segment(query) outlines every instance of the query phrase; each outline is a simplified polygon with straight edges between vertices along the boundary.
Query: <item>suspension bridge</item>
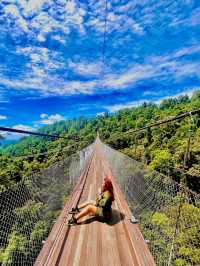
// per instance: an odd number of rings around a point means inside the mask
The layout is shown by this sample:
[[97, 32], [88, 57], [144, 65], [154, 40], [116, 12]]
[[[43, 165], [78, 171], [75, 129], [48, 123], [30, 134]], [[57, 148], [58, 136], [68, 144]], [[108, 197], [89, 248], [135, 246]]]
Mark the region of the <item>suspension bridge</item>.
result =
[[[200, 228], [200, 196], [170, 178], [155, 171], [149, 172], [145, 170], [142, 164], [115, 150], [106, 145], [97, 137], [95, 142], [81, 151], [51, 166], [40, 174], [34, 174], [20, 182], [0, 194], [0, 216], [1, 220], [0, 229], [0, 257], [2, 265], [123, 265], [178, 265], [183, 262], [183, 265], [197, 265], [200, 250], [198, 236]], [[101, 186], [102, 180], [105, 175], [110, 175], [114, 186], [115, 200], [112, 206], [112, 220], [108, 223], [103, 223], [97, 220], [95, 216], [81, 218], [76, 226], [70, 226], [66, 223], [71, 217], [69, 210], [85, 200], [95, 200]], [[70, 194], [69, 198], [64, 198]]]
[[[141, 233], [138, 225], [130, 224], [131, 212], [122, 193], [119, 188], [106, 161], [101, 142], [98, 137], [94, 144], [92, 153], [80, 178], [70, 198], [54, 226], [41, 251], [36, 261], [35, 265], [123, 265], [155, 265], [153, 258]], [[113, 217], [110, 224], [102, 223], [95, 220], [95, 217], [91, 218], [85, 222], [85, 217], [81, 219], [79, 224], [73, 227], [66, 225], [66, 220], [71, 216], [67, 214], [71, 207], [75, 206], [79, 202], [94, 200], [98, 194], [98, 190], [101, 186], [102, 180], [105, 175], [111, 176], [114, 186], [116, 200], [113, 207]]]

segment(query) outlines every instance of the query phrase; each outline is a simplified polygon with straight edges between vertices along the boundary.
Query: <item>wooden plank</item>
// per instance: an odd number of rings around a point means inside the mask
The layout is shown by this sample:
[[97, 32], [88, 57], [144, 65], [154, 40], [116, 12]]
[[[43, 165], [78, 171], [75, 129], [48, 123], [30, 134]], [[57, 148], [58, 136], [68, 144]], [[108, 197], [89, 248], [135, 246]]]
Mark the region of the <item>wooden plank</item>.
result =
[[[103, 235], [102, 244], [102, 255], [103, 253], [102, 265], [112, 265], [121, 266], [121, 264], [118, 247], [118, 243], [116, 235], [116, 231], [114, 227], [114, 226], [104, 223], [102, 227], [102, 237]], [[101, 160], [97, 161], [99, 162], [99, 168], [98, 166], [99, 171], [101, 171], [102, 179], [103, 181], [103, 175], [105, 174], [104, 167], [101, 157], [100, 156]], [[100, 172], [98, 173], [100, 176]], [[112, 219], [114, 218], [116, 217], [112, 217]]]
[[[73, 266], [77, 266], [81, 264], [81, 250], [84, 250], [85, 243], [84, 240], [85, 232], [87, 225], [83, 225], [79, 226], [80, 228], [78, 242], [78, 244], [76, 248], [76, 251], [73, 258]], [[90, 185], [90, 190], [88, 195], [88, 199], [90, 199], [91, 195], [91, 187]], [[79, 220], [81, 221], [85, 220], [85, 217], [84, 217]]]
[[77, 245], [77, 241], [79, 233], [79, 228], [72, 227], [65, 243], [65, 245], [62, 252], [62, 255], [59, 261], [58, 265], [63, 266], [67, 265], [72, 266], [73, 264], [73, 255], [75, 252], [76, 247]]
[[[119, 208], [118, 200], [119, 201], [117, 194], [115, 190], [115, 202], [114, 200], [115, 211], [113, 211], [113, 215], [112, 219], [118, 221], [115, 225], [115, 233], [116, 237], [117, 249], [119, 253], [120, 260], [122, 265], [134, 265], [138, 265], [138, 263], [134, 255], [133, 254], [133, 249], [129, 240], [124, 230], [123, 226], [124, 220], [123, 222], [123, 218], [120, 213], [124, 211]], [[108, 173], [108, 167], [102, 159], [102, 166], [101, 168], [105, 171], [103, 172]]]
[[104, 170], [108, 173], [112, 180], [114, 188], [116, 198], [118, 199], [117, 202], [119, 206], [118, 208], [120, 211], [125, 213], [125, 217], [128, 217], [123, 221], [124, 231], [127, 236], [127, 240], [130, 246], [132, 246], [133, 251], [133, 259], [137, 258], [137, 263], [140, 265], [148, 266], [155, 265], [155, 263], [146, 243], [142, 235], [140, 230], [135, 230], [136, 228], [138, 229], [138, 226], [130, 223], [129, 219], [132, 215], [124, 196], [116, 182], [111, 170], [107, 162], [107, 161], [104, 160], [104, 166], [106, 170]]
[[[71, 233], [70, 231], [69, 237], [66, 242], [63, 251], [63, 255], [60, 260], [59, 265], [79, 265], [80, 261], [80, 253], [85, 249], [81, 248], [85, 245], [83, 245], [83, 240], [85, 233], [85, 231], [88, 225], [77, 225], [72, 227], [74, 230], [73, 237], [74, 238], [70, 237]], [[81, 202], [92, 199], [91, 198], [92, 188], [89, 181], [91, 175], [93, 170], [92, 166], [94, 162], [94, 158], [93, 158], [90, 169], [88, 173], [87, 179], [82, 196], [81, 197]], [[79, 219], [78, 222], [81, 222], [85, 220], [85, 217]], [[89, 189], [89, 194], [88, 192]]]
[[[90, 266], [97, 265], [97, 259], [96, 248], [97, 242], [96, 229], [97, 225], [96, 224], [97, 222], [95, 221], [91, 223], [86, 225], [85, 235], [84, 242], [84, 247], [82, 248], [81, 257], [82, 259], [83, 257], [81, 264], [85, 266]], [[94, 155], [94, 168], [93, 166], [94, 171], [92, 175], [91, 173], [88, 177], [88, 183], [90, 183], [91, 191], [91, 196], [90, 200], [94, 200], [95, 196], [96, 188], [96, 177], [97, 179], [96, 170], [96, 166], [95, 168], [96, 162], [96, 158]], [[91, 253], [92, 255], [92, 260], [91, 257]]]
[[[119, 187], [105, 158], [100, 141], [95, 142], [93, 158], [88, 167], [88, 172], [84, 171], [85, 175], [85, 183], [83, 192], [81, 194], [81, 190], [83, 186], [84, 179], [77, 185], [72, 194], [70, 204], [66, 205], [61, 215], [58, 219], [59, 224], [55, 225], [54, 231], [52, 232], [45, 252], [49, 251], [48, 257], [46, 253], [42, 263], [36, 265], [83, 266], [108, 266], [119, 266], [124, 265], [129, 266], [154, 266], [155, 263], [146, 243], [141, 233], [139, 225], [134, 225], [130, 223], [131, 212], [123, 194]], [[111, 223], [106, 224], [96, 221], [87, 224], [83, 224], [72, 226], [68, 234], [66, 234], [68, 226], [64, 222], [64, 217], [66, 220], [66, 211], [73, 205], [75, 200], [81, 195], [80, 202], [92, 199], [94, 201], [98, 193], [98, 189], [101, 185], [103, 177], [108, 174], [110, 176], [113, 182], [115, 195], [115, 200], [113, 204], [113, 215]], [[78, 222], [84, 221], [89, 217], [83, 217]], [[124, 220], [121, 214], [125, 215]]]

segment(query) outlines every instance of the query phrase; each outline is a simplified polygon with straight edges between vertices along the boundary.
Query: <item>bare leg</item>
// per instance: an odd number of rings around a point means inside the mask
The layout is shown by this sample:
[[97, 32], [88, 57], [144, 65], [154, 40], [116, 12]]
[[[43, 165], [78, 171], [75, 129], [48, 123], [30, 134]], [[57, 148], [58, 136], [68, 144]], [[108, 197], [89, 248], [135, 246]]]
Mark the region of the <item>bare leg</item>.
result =
[[86, 215], [90, 214], [94, 215], [96, 212], [97, 207], [90, 204], [91, 205], [89, 205], [85, 208], [79, 213], [73, 216], [77, 219], [77, 220], [81, 218], [82, 217], [86, 216]]
[[80, 209], [87, 206], [91, 204], [95, 204], [95, 202], [93, 201], [86, 201], [88, 202], [84, 202], [77, 207]]

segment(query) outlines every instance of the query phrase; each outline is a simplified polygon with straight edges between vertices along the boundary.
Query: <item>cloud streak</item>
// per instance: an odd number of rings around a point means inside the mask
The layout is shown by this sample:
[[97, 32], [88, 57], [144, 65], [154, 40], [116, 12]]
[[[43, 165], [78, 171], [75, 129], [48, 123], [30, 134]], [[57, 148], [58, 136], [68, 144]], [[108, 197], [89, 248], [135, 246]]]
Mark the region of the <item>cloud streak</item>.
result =
[[65, 120], [65, 119], [62, 115], [58, 114], [53, 114], [51, 115], [45, 114], [44, 113], [39, 116], [42, 118], [39, 122], [38, 120], [37, 124], [50, 125], [55, 123], [58, 122]]
[[[106, 87], [107, 92], [115, 90], [122, 90], [134, 86], [139, 82], [143, 82], [146, 80], [159, 79], [160, 81], [165, 80], [168, 76], [172, 81], [176, 82], [187, 77], [192, 76], [200, 78], [200, 70], [199, 72], [200, 62], [191, 62], [184, 59], [184, 56], [198, 54], [200, 50], [200, 46], [198, 46], [184, 47], [168, 55], [162, 56], [151, 56], [146, 58], [144, 63], [131, 65], [124, 72], [118, 73], [113, 72], [111, 67], [104, 75], [100, 75], [102, 70], [101, 62], [95, 63], [86, 62], [86, 61], [76, 63], [71, 61], [67, 62], [69, 67], [76, 75], [80, 75], [88, 78], [90, 80], [77, 80], [77, 79], [68, 81], [57, 75], [51, 76], [51, 74], [45, 73], [45, 68], [35, 67], [34, 63], [46, 64], [49, 67], [55, 68], [60, 66], [56, 62], [54, 63], [48, 59], [48, 50], [44, 49], [37, 54], [34, 53], [30, 55], [33, 61], [32, 70], [32, 75], [21, 80], [10, 80], [4, 78], [0, 78], [0, 84], [19, 90], [24, 89], [28, 94], [27, 90], [38, 91], [41, 96], [55, 95], [63, 96], [77, 94], [93, 94], [98, 93], [98, 89], [104, 88]], [[28, 53], [29, 49], [23, 51]]]
[[8, 117], [4, 115], [0, 115], [0, 120], [6, 120], [7, 118]]
[[[29, 1], [23, 0], [19, 1], [5, 0], [0, 2], [0, 28], [1, 32], [0, 41], [0, 100], [9, 101], [20, 110], [18, 100], [38, 102], [42, 99], [50, 99], [54, 97], [56, 102], [59, 98], [70, 100], [77, 99], [71, 106], [72, 110], [67, 110], [66, 106], [54, 108], [51, 103], [47, 109], [38, 111], [37, 115], [44, 113], [48, 116], [40, 117], [40, 121], [47, 124], [71, 115], [80, 114], [94, 115], [105, 111], [104, 105], [112, 107], [115, 102], [115, 111], [123, 105], [133, 106], [142, 100], [154, 100], [195, 88], [200, 87], [200, 63], [199, 14], [200, 10], [198, 5], [194, 5], [192, 1], [158, 1], [154, 0], [150, 1], [145, 0], [141, 1], [108, 1], [106, 32], [104, 36], [105, 22], [105, 2], [92, 0], [91, 1], [63, 0], [54, 1], [48, 0]], [[15, 118], [15, 113], [2, 102], [0, 102], [2, 113], [10, 118], [1, 120], [2, 124], [11, 123]], [[12, 125], [27, 124], [16, 120]], [[33, 121], [37, 120], [36, 114], [30, 113]], [[83, 109], [88, 103], [93, 107]], [[86, 99], [92, 99], [89, 103]]]
[[[154, 96], [158, 96], [157, 99], [153, 100], [149, 100], [148, 98], [144, 98], [140, 100], [136, 101], [132, 101], [120, 104], [116, 104], [104, 106], [105, 109], [112, 113], [114, 113], [122, 109], [129, 108], [131, 108], [136, 107], [141, 105], [145, 102], [146, 103], [152, 102], [158, 104], [160, 104], [164, 99], [173, 98], [177, 98], [181, 96], [187, 95], [190, 97], [192, 97], [192, 94], [199, 88], [195, 88], [188, 90], [189, 89], [184, 90], [180, 93], [173, 95], [168, 95], [164, 97], [159, 97], [158, 95], [154, 94]], [[144, 94], [144, 96], [148, 95], [150, 94]]]

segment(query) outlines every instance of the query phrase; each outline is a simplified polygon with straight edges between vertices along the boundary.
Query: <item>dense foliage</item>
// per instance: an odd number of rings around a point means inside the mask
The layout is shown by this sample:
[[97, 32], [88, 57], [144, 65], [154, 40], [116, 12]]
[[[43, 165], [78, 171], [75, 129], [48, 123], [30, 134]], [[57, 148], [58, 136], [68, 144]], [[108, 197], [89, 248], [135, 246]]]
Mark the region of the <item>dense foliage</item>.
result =
[[[98, 131], [102, 140], [112, 147], [145, 164], [148, 170], [156, 170], [179, 182], [181, 178], [187, 181], [188, 187], [200, 193], [200, 116], [198, 115], [152, 128], [133, 134], [128, 130], [139, 128], [152, 123], [193, 110], [200, 109], [200, 91], [196, 91], [192, 97], [184, 96], [164, 100], [158, 105], [151, 103], [145, 103], [138, 107], [122, 110], [112, 115], [108, 113], [91, 119], [81, 118], [58, 123], [42, 128], [41, 132], [52, 134], [60, 134], [63, 138], [55, 140], [38, 137], [25, 137], [15, 144], [0, 149], [0, 190], [6, 192], [9, 188], [21, 183], [26, 177], [40, 172], [59, 162], [87, 146], [95, 140]], [[35, 242], [39, 243], [35, 248], [35, 257], [42, 244], [37, 240], [46, 238], [51, 227], [50, 221], [56, 218], [59, 210], [66, 199], [61, 198], [54, 192], [58, 189], [55, 184], [47, 189], [47, 187], [41, 192], [44, 198], [48, 189], [48, 194], [52, 194], [55, 201], [56, 194], [58, 205], [53, 213], [54, 207], [48, 212], [49, 202], [45, 205], [47, 209], [47, 215], [40, 219], [38, 215], [42, 206], [37, 201], [29, 200], [20, 206], [14, 207], [13, 212], [15, 216], [14, 223], [10, 224], [6, 247], [0, 247], [0, 263], [15, 263], [14, 258], [29, 262], [30, 254], [26, 251], [31, 249]], [[150, 244], [159, 249], [158, 253], [160, 265], [164, 264], [171, 247], [171, 241], [167, 244], [162, 239], [172, 239], [177, 220], [178, 204], [163, 211], [159, 210], [152, 212], [147, 212], [143, 219], [143, 223], [148, 226], [144, 233], [147, 238], [156, 239]], [[199, 264], [199, 246], [198, 241], [199, 233], [197, 226], [190, 231], [180, 227], [180, 235], [176, 238], [177, 254], [173, 265], [188, 265], [187, 261]], [[199, 222], [199, 208], [190, 203], [183, 203], [181, 215], [188, 223], [193, 214]], [[196, 249], [188, 247], [191, 236]], [[29, 213], [39, 220], [29, 219]]]
[[[191, 123], [190, 118], [186, 118], [180, 121], [173, 122], [133, 134], [134, 133], [125, 133], [129, 130], [142, 127], [145, 125], [174, 116], [178, 115], [182, 113], [200, 108], [200, 91], [196, 91], [190, 99], [188, 96], [180, 96], [176, 98], [165, 99], [158, 105], [151, 103], [145, 103], [138, 107], [122, 110], [112, 115], [108, 113], [91, 119], [82, 118], [57, 123], [43, 128], [41, 132], [53, 134], [59, 134], [65, 138], [57, 140], [52, 140], [39, 137], [25, 137], [17, 143], [1, 149], [0, 174], [0, 184], [2, 188], [8, 187], [14, 183], [31, 174], [31, 172], [36, 171], [41, 168], [46, 168], [54, 162], [59, 161], [63, 156], [66, 157], [88, 145], [95, 139], [97, 130], [104, 142], [137, 160], [145, 162], [148, 167], [169, 175], [177, 181], [179, 181], [184, 172], [187, 178], [188, 186], [194, 190], [200, 191], [199, 178], [200, 174], [200, 117], [197, 115], [194, 116]], [[190, 152], [186, 155], [188, 144], [189, 135], [191, 135], [190, 146]]]

